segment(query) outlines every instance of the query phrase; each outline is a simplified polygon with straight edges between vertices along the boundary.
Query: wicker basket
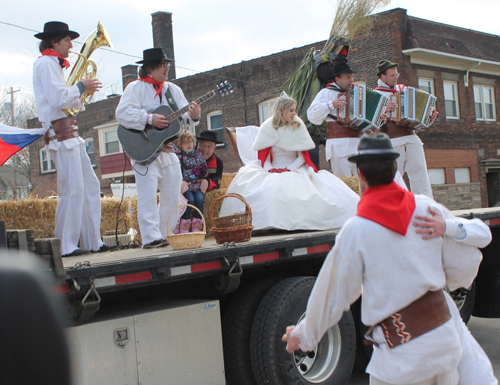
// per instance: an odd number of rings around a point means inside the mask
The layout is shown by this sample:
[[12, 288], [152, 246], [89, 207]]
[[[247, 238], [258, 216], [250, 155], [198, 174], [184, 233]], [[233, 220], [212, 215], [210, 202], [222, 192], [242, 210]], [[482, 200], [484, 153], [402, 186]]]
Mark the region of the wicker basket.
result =
[[[211, 229], [217, 243], [222, 244], [228, 242], [244, 242], [250, 240], [253, 228], [252, 223], [252, 215], [251, 208], [243, 197], [238, 194], [230, 193], [221, 196], [214, 201], [211, 207], [210, 216], [213, 226]], [[246, 206], [246, 211], [241, 213], [237, 213], [213, 219], [214, 207], [218, 201], [230, 197], [240, 199]]]
[[[205, 238], [206, 232], [206, 226], [205, 219], [203, 215], [198, 208], [192, 205], [188, 204], [180, 204], [173, 209], [169, 216], [167, 224], [168, 241], [174, 250], [180, 250], [198, 248], [201, 246]], [[192, 232], [180, 234], [170, 234], [170, 227], [169, 229], [171, 215], [177, 208], [183, 206], [188, 206], [197, 210], [203, 220], [203, 231], [197, 232]]]

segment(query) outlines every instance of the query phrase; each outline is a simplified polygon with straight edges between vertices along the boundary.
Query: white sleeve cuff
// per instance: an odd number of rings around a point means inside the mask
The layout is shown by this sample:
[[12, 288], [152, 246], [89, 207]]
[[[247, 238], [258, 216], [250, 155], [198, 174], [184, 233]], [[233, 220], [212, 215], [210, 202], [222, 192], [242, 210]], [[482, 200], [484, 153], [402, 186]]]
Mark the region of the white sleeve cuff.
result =
[[467, 233], [465, 229], [463, 227], [462, 223], [454, 219], [445, 219], [446, 227], [445, 235], [450, 237], [456, 240], [463, 240], [467, 237]]

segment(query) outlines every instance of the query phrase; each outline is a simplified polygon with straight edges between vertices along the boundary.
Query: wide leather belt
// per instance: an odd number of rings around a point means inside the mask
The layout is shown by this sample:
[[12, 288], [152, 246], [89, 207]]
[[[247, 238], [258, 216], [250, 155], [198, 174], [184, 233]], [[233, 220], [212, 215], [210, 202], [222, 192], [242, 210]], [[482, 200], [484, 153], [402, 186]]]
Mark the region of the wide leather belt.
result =
[[403, 126], [398, 125], [391, 121], [387, 121], [387, 131], [386, 133], [391, 139], [409, 135], [413, 135], [416, 133], [413, 129]]
[[352, 129], [352, 128], [341, 125], [336, 122], [327, 122], [327, 139], [344, 138], [356, 138], [360, 137], [360, 132], [362, 131]]
[[[382, 328], [388, 347], [391, 349], [409, 341], [430, 331], [447, 322], [451, 317], [447, 303], [442, 289], [434, 292], [430, 291], [403, 309], [402, 309], [376, 325]], [[363, 341], [367, 344], [373, 344], [373, 340], [370, 339]], [[365, 337], [370, 337], [372, 329], [372, 327]]]
[[53, 128], [55, 132], [55, 136], [49, 137], [47, 132], [44, 137], [45, 144], [49, 144], [51, 140], [52, 141], [56, 139], [61, 142], [70, 139], [78, 137], [78, 130], [77, 126], [76, 117], [72, 116], [62, 118], [51, 122]]

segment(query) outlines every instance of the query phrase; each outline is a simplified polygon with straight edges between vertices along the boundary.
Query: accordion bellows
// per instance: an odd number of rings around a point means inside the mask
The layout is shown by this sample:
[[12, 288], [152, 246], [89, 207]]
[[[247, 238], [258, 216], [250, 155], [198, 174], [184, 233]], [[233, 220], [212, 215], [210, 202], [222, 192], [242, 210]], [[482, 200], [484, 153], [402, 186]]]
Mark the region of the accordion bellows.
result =
[[388, 119], [399, 125], [411, 128], [418, 132], [424, 128], [429, 127], [432, 114], [436, 108], [436, 97], [424, 91], [411, 87], [407, 87], [401, 92], [391, 95], [390, 100], [396, 104], [396, 110], [388, 114]]
[[362, 131], [369, 134], [381, 128], [382, 123], [380, 116], [384, 112], [390, 99], [384, 96], [370, 88], [368, 88], [364, 85], [355, 85], [352, 90], [342, 93], [339, 97], [339, 99], [346, 101], [346, 105], [337, 110], [337, 122]]

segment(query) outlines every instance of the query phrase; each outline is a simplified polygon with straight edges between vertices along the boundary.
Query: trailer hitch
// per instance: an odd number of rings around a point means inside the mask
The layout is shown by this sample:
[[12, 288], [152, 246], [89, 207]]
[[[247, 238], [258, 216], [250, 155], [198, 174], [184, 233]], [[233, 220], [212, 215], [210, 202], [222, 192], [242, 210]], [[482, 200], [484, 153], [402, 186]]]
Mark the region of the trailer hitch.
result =
[[99, 309], [101, 298], [98, 293], [95, 286], [94, 277], [91, 277], [91, 284], [89, 289], [80, 304], [80, 308], [81, 312], [77, 318], [77, 322], [83, 323], [93, 318], [95, 314]]
[[235, 292], [238, 287], [240, 282], [240, 278], [243, 272], [239, 257], [235, 261], [232, 266], [225, 256], [224, 258], [224, 262], [227, 266], [231, 266], [227, 274], [219, 274], [216, 279], [215, 286], [217, 291], [224, 294]]

